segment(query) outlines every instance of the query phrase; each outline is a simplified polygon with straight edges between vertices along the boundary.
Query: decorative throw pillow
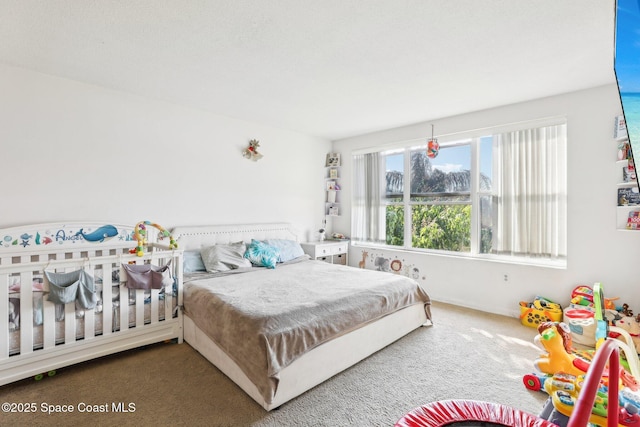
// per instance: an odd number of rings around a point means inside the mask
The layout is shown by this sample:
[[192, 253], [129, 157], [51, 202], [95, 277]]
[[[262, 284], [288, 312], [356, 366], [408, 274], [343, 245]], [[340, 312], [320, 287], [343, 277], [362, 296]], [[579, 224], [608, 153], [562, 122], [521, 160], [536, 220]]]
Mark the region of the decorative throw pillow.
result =
[[184, 273], [190, 273], [202, 271], [206, 271], [206, 268], [204, 264], [201, 256], [200, 251], [184, 251], [183, 270]]
[[251, 262], [243, 257], [247, 246], [241, 241], [229, 244], [217, 244], [213, 246], [202, 249], [201, 254], [202, 259], [207, 271], [210, 272], [218, 272], [245, 267], [251, 267]]
[[267, 239], [263, 241], [268, 245], [272, 246], [278, 249], [280, 254], [278, 262], [286, 262], [294, 259], [304, 255], [304, 252], [301, 246], [298, 242], [292, 240], [282, 239]]
[[279, 252], [277, 248], [266, 244], [266, 243], [256, 240], [252, 240], [246, 251], [244, 256], [254, 265], [266, 267], [271, 269], [275, 268], [279, 258]]

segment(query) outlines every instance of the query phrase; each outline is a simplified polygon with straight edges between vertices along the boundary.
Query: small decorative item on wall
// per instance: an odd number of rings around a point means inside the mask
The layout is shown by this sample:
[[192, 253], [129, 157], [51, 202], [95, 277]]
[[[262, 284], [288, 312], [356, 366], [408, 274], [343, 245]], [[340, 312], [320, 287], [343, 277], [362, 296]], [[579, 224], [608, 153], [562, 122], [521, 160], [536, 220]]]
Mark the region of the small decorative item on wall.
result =
[[251, 160], [256, 161], [262, 158], [264, 156], [258, 152], [259, 142], [258, 140], [253, 139], [249, 141], [249, 146], [244, 150], [243, 151], [243, 157], [244, 157]]
[[358, 262], [358, 267], [363, 268], [386, 272], [390, 272], [412, 278], [416, 280], [426, 280], [426, 276], [420, 274], [420, 269], [414, 264], [410, 264], [403, 259], [391, 258], [386, 253], [375, 253], [366, 251], [362, 251], [362, 260]]

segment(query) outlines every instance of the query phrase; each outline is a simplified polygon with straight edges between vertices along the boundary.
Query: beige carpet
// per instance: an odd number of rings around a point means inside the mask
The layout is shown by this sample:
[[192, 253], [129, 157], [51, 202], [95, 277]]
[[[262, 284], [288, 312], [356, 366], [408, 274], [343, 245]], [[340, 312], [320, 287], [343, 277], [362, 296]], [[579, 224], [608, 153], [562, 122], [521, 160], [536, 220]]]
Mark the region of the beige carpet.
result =
[[[434, 302], [434, 326], [419, 329], [353, 367], [272, 412], [265, 411], [187, 344], [160, 344], [111, 356], [59, 370], [55, 376], [38, 381], [28, 380], [0, 387], [0, 401], [20, 404], [35, 403], [36, 413], [0, 413], [0, 425], [57, 426], [146, 426], [391, 426], [408, 411], [425, 403], [446, 399], [476, 399], [504, 404], [538, 415], [546, 398], [543, 393], [526, 390], [522, 383], [522, 376], [533, 370], [532, 362], [539, 353], [532, 341], [536, 330], [521, 325], [517, 319], [488, 314]], [[72, 405], [73, 413], [42, 413], [45, 405]], [[95, 405], [97, 409], [109, 408], [107, 413], [82, 413], [77, 410], [87, 405]], [[132, 409], [126, 413], [112, 413], [113, 404]]]

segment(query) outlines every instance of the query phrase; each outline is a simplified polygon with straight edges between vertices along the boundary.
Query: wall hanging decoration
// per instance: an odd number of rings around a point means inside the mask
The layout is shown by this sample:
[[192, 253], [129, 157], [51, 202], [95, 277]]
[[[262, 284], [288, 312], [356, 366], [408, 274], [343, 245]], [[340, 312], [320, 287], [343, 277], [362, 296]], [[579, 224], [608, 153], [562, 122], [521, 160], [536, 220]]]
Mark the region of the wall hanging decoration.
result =
[[432, 135], [430, 139], [428, 139], [426, 153], [429, 158], [436, 158], [439, 152], [439, 144], [437, 140], [438, 139], [434, 137], [434, 127], [435, 126], [431, 125], [432, 129]]
[[256, 161], [262, 158], [264, 156], [258, 152], [259, 142], [259, 141], [254, 139], [249, 141], [249, 145], [243, 152], [243, 157], [244, 157], [251, 160]]
[[168, 237], [170, 241], [169, 245], [169, 249], [177, 249], [178, 247], [177, 243], [171, 234], [161, 226], [155, 223], [151, 223], [150, 221], [141, 221], [136, 224], [134, 230], [134, 239], [137, 240], [137, 247], [129, 252], [134, 253], [141, 257], [144, 255], [144, 250], [148, 243], [147, 226], [155, 227], [158, 231], [158, 239], [161, 240]]

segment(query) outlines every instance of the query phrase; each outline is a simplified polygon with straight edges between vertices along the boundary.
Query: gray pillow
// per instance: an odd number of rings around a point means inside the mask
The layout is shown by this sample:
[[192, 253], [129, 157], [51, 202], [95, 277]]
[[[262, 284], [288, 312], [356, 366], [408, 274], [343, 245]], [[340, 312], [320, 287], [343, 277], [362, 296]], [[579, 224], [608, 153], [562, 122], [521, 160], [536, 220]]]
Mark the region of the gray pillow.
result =
[[204, 264], [208, 272], [215, 272], [226, 271], [239, 268], [251, 267], [251, 262], [243, 257], [247, 247], [243, 241], [238, 242], [227, 244], [217, 244], [213, 246], [205, 248], [201, 250], [201, 256]]

